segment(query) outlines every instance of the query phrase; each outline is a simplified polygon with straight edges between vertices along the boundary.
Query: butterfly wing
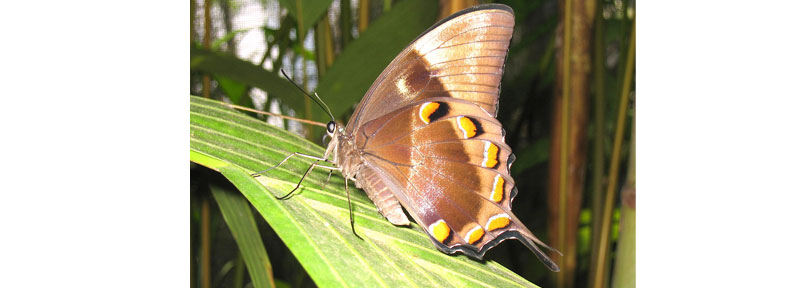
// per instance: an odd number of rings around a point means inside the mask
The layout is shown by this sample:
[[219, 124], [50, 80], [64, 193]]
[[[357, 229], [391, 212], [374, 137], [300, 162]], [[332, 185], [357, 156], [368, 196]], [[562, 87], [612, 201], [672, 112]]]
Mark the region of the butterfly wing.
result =
[[[406, 48], [379, 77], [365, 96], [347, 127], [363, 160], [362, 170], [374, 175], [365, 186], [384, 186], [423, 228], [440, 250], [449, 253], [460, 252], [481, 259], [485, 252], [504, 240], [511, 238], [520, 239], [551, 270], [558, 271], [558, 266], [544, 254], [536, 244], [549, 248], [532, 234], [511, 212], [511, 202], [517, 191], [508, 170], [514, 157], [504, 140], [504, 129], [495, 118], [503, 67], [514, 24], [513, 12], [505, 5], [483, 5], [457, 13], [436, 25]], [[368, 194], [381, 193], [369, 190]]]
[[468, 100], [475, 103], [496, 116], [499, 87], [510, 38], [512, 34], [514, 25], [513, 11], [506, 5], [489, 4], [475, 7], [461, 11], [441, 21], [424, 32], [396, 57], [379, 76], [365, 95], [347, 126], [347, 134], [352, 134], [356, 127], [422, 98], [439, 97], [449, 97]]

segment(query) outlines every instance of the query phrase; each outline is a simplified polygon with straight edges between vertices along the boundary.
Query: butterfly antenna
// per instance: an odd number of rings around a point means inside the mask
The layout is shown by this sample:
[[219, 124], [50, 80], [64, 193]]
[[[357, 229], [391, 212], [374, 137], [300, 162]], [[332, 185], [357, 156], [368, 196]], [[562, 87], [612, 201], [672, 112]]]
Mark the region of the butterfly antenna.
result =
[[224, 102], [220, 104], [225, 105], [234, 109], [251, 112], [253, 113], [265, 115], [272, 116], [295, 121], [306, 124], [319, 126], [323, 127], [327, 127], [327, 124], [325, 123], [303, 119], [265, 111], [262, 111], [254, 109]]
[[280, 71], [286, 79], [290, 82], [303, 93], [303, 94], [311, 99], [323, 109], [328, 114], [331, 119], [331, 121], [335, 121], [335, 119], [331, 111], [327, 105], [323, 102], [316, 92], [315, 91], [314, 96], [311, 95], [307, 92], [290, 78], [285, 72], [282, 68]]

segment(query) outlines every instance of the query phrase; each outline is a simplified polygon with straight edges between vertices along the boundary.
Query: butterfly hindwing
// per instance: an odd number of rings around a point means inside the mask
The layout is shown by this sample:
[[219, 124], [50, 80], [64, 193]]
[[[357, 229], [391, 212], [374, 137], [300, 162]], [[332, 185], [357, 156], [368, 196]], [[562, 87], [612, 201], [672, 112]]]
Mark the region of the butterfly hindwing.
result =
[[[367, 136], [361, 146], [368, 162], [378, 163], [378, 169], [392, 171], [387, 174], [399, 179], [395, 182], [405, 183], [405, 187], [399, 187], [395, 193], [409, 212], [426, 230], [435, 242], [444, 250], [450, 252], [458, 250], [480, 258], [489, 247], [483, 245], [497, 238], [506, 229], [514, 228], [510, 206], [510, 199], [514, 189], [514, 182], [508, 173], [508, 161], [511, 156], [510, 148], [502, 141], [503, 133], [501, 124], [476, 105], [465, 101], [441, 102], [447, 98], [432, 98], [409, 105], [394, 112], [385, 119], [379, 118], [365, 125], [360, 132]], [[403, 133], [397, 132], [410, 124], [412, 128]], [[441, 231], [449, 231], [445, 239]], [[445, 114], [436, 112], [445, 110]]]

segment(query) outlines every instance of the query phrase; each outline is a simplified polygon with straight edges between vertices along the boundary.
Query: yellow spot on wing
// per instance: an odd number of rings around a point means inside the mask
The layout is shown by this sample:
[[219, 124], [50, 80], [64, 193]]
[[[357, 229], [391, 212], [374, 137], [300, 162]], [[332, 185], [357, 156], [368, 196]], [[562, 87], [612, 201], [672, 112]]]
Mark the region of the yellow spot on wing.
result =
[[494, 144], [488, 141], [485, 142], [484, 155], [484, 160], [482, 164], [484, 167], [491, 168], [496, 166], [498, 162], [497, 160], [498, 158], [499, 147]]
[[508, 215], [506, 214], [497, 214], [499, 215], [492, 216], [487, 222], [487, 228], [489, 231], [493, 231], [499, 229], [507, 227], [510, 223], [510, 219]]
[[429, 226], [429, 230], [431, 234], [432, 233], [434, 238], [438, 241], [444, 244], [444, 242], [448, 237], [451, 231], [448, 225], [442, 220], [438, 220]]
[[419, 113], [420, 118], [423, 122], [427, 124], [430, 123], [430, 117], [435, 111], [439, 109], [440, 105], [439, 103], [435, 102], [428, 102], [423, 104], [420, 108]]
[[490, 198], [493, 202], [499, 203], [503, 198], [505, 179], [499, 174], [498, 173], [495, 177]]
[[484, 234], [484, 230], [478, 225], [477, 225], [469, 231], [466, 236], [466, 238], [469, 244], [474, 244], [480, 240], [483, 236]]
[[474, 122], [470, 118], [462, 116], [459, 116], [457, 119], [458, 125], [464, 136], [464, 138], [469, 138], [474, 137], [477, 133], [477, 127]]

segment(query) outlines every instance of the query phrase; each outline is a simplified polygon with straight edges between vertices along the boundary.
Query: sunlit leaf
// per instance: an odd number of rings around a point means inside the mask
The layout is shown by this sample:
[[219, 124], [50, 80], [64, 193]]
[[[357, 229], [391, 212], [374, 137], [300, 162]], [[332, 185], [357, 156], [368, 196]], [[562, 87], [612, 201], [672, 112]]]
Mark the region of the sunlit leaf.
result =
[[277, 200], [275, 196], [284, 194], [294, 187], [311, 162], [294, 157], [280, 167], [261, 177], [253, 177], [249, 174], [270, 167], [294, 151], [322, 156], [323, 148], [295, 135], [233, 110], [216, 101], [191, 96], [190, 107], [190, 159], [194, 162], [219, 171], [236, 186], [265, 219], [319, 286], [382, 287], [463, 287], [472, 286], [505, 287], [536, 287], [524, 279], [493, 261], [475, 261], [463, 255], [451, 256], [438, 251], [418, 225], [414, 224], [409, 228], [397, 227], [385, 220], [362, 191], [350, 186], [357, 231], [365, 240], [358, 239], [351, 231], [344, 182], [339, 175], [334, 176], [327, 186], [322, 188], [328, 171], [315, 171], [308, 176], [295, 196], [286, 200]]

